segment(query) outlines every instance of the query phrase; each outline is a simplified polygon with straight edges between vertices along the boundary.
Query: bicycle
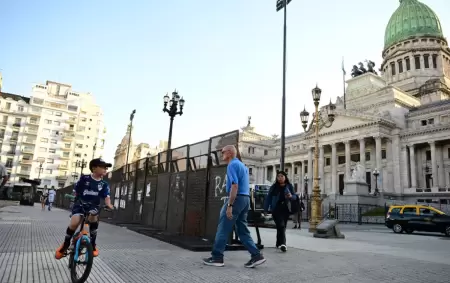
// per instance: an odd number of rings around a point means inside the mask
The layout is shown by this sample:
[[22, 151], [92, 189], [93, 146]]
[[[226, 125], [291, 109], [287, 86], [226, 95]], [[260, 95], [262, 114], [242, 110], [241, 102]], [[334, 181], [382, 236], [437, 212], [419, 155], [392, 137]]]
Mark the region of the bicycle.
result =
[[[83, 210], [83, 213], [80, 225], [79, 224], [80, 230], [73, 235], [72, 239], [71, 244], [68, 249], [65, 256], [69, 256], [69, 260], [68, 267], [71, 271], [71, 279], [73, 283], [84, 283], [88, 278], [90, 274], [92, 268], [94, 256], [93, 255], [93, 247], [89, 236], [87, 231], [89, 226], [88, 218], [91, 214], [90, 211], [86, 211], [85, 208], [91, 206], [91, 203], [79, 201]], [[85, 265], [86, 269], [80, 278], [78, 278], [77, 271], [77, 265]], [[96, 215], [99, 216], [102, 209], [106, 211], [112, 211], [104, 205], [100, 209]], [[80, 261], [81, 256], [85, 256], [85, 261]]]

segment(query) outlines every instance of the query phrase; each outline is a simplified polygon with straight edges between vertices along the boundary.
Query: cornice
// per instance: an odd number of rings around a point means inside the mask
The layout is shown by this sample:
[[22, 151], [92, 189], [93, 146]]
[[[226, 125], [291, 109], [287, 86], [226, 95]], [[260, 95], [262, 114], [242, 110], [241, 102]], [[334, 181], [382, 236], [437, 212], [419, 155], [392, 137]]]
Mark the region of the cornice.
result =
[[418, 129], [411, 131], [406, 132], [402, 132], [400, 133], [400, 137], [403, 139], [408, 137], [419, 136], [434, 133], [446, 131], [450, 131], [450, 125], [440, 125], [434, 127], [423, 129]]
[[389, 54], [383, 61], [381, 65], [381, 69], [383, 69], [383, 68], [387, 62], [394, 58], [403, 56], [409, 53], [426, 52], [432, 52], [441, 51], [447, 54], [449, 54], [447, 50], [444, 47], [441, 46], [437, 47], [425, 47], [411, 48], [411, 47], [407, 49], [400, 49], [394, 53]]
[[421, 109], [415, 110], [412, 112], [407, 113], [405, 116], [408, 118], [410, 118], [420, 116], [427, 114], [434, 113], [441, 111], [444, 111], [450, 109], [450, 104], [444, 104], [446, 105], [431, 106], [428, 108]]

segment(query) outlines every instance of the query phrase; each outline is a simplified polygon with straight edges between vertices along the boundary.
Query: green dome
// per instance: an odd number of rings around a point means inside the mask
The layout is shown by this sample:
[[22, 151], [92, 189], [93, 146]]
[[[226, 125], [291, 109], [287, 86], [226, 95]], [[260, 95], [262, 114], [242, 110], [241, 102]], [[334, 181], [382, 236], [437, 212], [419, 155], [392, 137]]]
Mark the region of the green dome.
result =
[[444, 38], [440, 22], [436, 14], [426, 5], [416, 0], [400, 0], [400, 5], [391, 17], [385, 31], [385, 49], [397, 43], [410, 38], [424, 36], [430, 36]]

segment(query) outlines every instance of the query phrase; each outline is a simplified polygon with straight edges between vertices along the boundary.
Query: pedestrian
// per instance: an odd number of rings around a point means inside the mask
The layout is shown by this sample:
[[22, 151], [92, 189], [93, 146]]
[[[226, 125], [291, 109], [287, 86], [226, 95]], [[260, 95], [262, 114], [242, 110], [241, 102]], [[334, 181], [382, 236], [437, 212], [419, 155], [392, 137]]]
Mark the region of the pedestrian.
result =
[[4, 200], [8, 200], [9, 199], [8, 192], [8, 188], [4, 186], [7, 182], [9, 178], [9, 176], [6, 167], [1, 162], [0, 164], [0, 177], [1, 181], [0, 186], [0, 190], [3, 189], [3, 198]]
[[45, 208], [46, 200], [46, 195], [45, 197], [44, 192], [42, 192], [40, 196], [40, 200], [42, 209], [44, 212]]
[[305, 206], [303, 202], [302, 194], [301, 192], [297, 192], [296, 195], [297, 195], [297, 199], [299, 203], [299, 208], [300, 208], [297, 213], [293, 215], [293, 219], [294, 225], [293, 229], [301, 229], [302, 215], [303, 211], [305, 210]]
[[265, 200], [264, 209], [266, 215], [270, 210], [272, 213], [272, 217], [276, 225], [277, 232], [276, 241], [276, 247], [285, 252], [287, 251], [286, 242], [286, 228], [290, 213], [291, 200], [297, 200], [297, 196], [294, 192], [292, 184], [290, 183], [286, 173], [283, 171], [278, 171], [276, 181], [271, 187], [269, 191]]
[[48, 192], [48, 211], [51, 211], [52, 206], [55, 199], [56, 191], [55, 193], [54, 186], [52, 186]]
[[264, 263], [266, 260], [260, 251], [256, 246], [252, 238], [249, 230], [247, 226], [247, 217], [250, 206], [250, 197], [249, 174], [248, 169], [237, 157], [237, 151], [236, 147], [232, 145], [227, 145], [222, 150], [222, 157], [225, 162], [228, 163], [226, 177], [226, 191], [228, 196], [221, 210], [213, 249], [211, 253], [211, 257], [203, 259], [204, 265], [217, 266], [219, 267], [224, 266], [224, 252], [230, 235], [234, 226], [241, 242], [251, 255], [251, 258], [244, 266], [248, 268], [253, 268]]

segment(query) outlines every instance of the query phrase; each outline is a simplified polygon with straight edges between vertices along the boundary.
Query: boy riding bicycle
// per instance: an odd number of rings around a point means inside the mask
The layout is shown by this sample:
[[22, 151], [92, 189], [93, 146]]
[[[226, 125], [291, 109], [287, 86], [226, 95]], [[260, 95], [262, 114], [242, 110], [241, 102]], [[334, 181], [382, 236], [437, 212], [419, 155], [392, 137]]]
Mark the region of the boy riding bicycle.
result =
[[[89, 229], [94, 257], [98, 256], [99, 252], [96, 246], [96, 236], [99, 223], [98, 216], [101, 198], [105, 200], [105, 204], [109, 209], [113, 209], [110, 198], [110, 189], [108, 183], [102, 179], [105, 174], [106, 174], [107, 168], [112, 167], [112, 164], [107, 163], [100, 158], [89, 161], [89, 168], [93, 174], [87, 175], [82, 175], [80, 179], [76, 184], [74, 190], [76, 199], [72, 209], [71, 219], [68, 227], [66, 231], [64, 242], [56, 251], [55, 256], [56, 259], [60, 259], [65, 256], [65, 254], [71, 243], [71, 240], [76, 230], [80, 224], [84, 211], [89, 211], [90, 215], [88, 219], [89, 223]], [[89, 207], [83, 207], [77, 200], [90, 204]]]

